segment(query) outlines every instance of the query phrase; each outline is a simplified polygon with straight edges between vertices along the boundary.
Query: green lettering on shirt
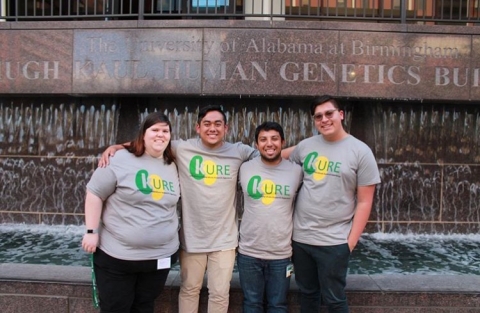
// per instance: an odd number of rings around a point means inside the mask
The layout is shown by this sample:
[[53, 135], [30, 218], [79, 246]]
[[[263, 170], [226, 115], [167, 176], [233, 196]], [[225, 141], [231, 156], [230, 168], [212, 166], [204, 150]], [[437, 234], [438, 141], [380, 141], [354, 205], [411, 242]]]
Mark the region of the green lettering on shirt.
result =
[[137, 172], [135, 179], [135, 183], [139, 191], [145, 194], [149, 194], [152, 192], [152, 188], [150, 187], [148, 183], [148, 179], [149, 173], [145, 170], [141, 170]]
[[204, 174], [202, 169], [203, 159], [202, 157], [197, 155], [192, 158], [189, 165], [189, 170], [192, 177], [197, 180], [201, 180], [205, 178], [205, 174]]

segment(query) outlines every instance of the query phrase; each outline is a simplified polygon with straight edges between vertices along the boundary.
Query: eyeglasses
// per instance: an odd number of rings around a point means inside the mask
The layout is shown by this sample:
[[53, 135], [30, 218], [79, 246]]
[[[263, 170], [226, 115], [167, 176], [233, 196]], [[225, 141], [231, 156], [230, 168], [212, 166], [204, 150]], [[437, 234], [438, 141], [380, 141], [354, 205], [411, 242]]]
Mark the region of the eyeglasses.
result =
[[332, 109], [334, 110], [329, 110], [322, 114], [322, 113], [315, 114], [313, 117], [315, 121], [322, 121], [324, 116], [328, 119], [330, 119], [332, 118], [334, 114], [338, 109]]

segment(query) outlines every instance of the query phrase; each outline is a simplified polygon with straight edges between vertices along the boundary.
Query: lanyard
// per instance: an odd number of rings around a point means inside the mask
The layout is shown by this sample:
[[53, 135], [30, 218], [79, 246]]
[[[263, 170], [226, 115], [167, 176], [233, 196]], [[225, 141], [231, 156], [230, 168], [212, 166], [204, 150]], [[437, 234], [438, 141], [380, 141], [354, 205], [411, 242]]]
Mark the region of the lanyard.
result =
[[96, 278], [94, 270], [94, 255], [92, 252], [90, 255], [90, 256], [91, 278], [92, 276], [92, 296], [93, 304], [94, 308], [98, 309], [99, 307], [99, 300], [97, 286], [96, 282]]

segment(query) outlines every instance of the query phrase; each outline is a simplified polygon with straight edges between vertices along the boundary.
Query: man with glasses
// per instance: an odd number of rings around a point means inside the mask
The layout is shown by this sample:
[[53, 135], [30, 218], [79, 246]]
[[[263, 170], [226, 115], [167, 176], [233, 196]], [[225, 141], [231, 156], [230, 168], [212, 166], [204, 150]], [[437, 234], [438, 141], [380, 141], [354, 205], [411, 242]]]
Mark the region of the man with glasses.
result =
[[286, 155], [292, 150], [290, 157], [291, 160], [302, 165], [304, 173], [303, 184], [298, 194], [294, 214], [293, 247], [293, 261], [295, 268], [295, 278], [301, 293], [301, 313], [318, 312], [321, 299], [330, 312], [349, 312], [345, 289], [349, 258], [365, 227], [369, 217], [373, 201], [375, 187], [380, 181], [379, 171], [372, 151], [366, 144], [348, 134], [343, 127], [344, 112], [335, 99], [329, 96], [322, 96], [314, 99], [311, 106], [311, 112], [319, 135], [304, 139], [294, 149], [290, 148], [281, 155]]

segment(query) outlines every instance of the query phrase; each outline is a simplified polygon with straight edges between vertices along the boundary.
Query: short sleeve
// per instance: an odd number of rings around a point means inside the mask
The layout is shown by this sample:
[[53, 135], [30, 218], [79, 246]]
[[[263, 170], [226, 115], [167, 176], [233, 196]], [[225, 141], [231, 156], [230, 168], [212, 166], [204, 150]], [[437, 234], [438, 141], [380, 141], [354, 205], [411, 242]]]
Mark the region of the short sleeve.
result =
[[366, 147], [365, 146], [363, 154], [360, 159], [359, 165], [358, 176], [358, 186], [366, 186], [380, 183], [380, 177], [378, 167], [376, 160], [370, 148]]
[[301, 143], [294, 148], [294, 149], [290, 155], [289, 160], [297, 164], [302, 164], [302, 161], [300, 155], [300, 149], [301, 149], [300, 145]]
[[114, 193], [117, 184], [117, 180], [116, 176], [110, 167], [104, 168], [98, 168], [96, 169], [86, 187], [92, 193], [100, 198], [104, 201], [112, 194]]
[[259, 154], [258, 150], [255, 149], [250, 146], [247, 145], [242, 143], [238, 143], [238, 147], [240, 150], [242, 157], [243, 161], [246, 161], [251, 160], [258, 156], [259, 156]]

